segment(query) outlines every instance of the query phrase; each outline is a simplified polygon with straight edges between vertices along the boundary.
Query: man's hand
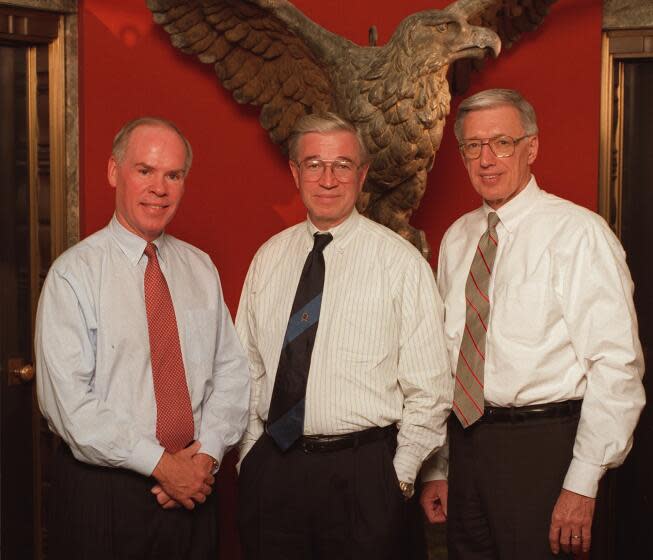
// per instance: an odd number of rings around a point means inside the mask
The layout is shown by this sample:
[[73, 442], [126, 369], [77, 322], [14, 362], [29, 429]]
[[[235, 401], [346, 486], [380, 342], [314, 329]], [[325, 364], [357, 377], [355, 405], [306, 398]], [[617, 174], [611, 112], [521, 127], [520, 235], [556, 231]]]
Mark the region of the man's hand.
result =
[[[174, 503], [170, 504], [171, 500], [189, 509], [194, 509], [195, 502], [203, 503], [212, 490], [210, 486], [214, 483], [214, 478], [206, 466], [206, 462], [212, 465], [212, 461], [207, 455], [203, 454], [204, 458], [194, 459], [200, 447], [200, 442], [195, 442], [189, 447], [174, 454], [165, 451], [152, 474], [160, 484], [151, 489], [160, 504], [167, 509], [175, 507]], [[162, 489], [158, 491], [157, 486]]]
[[163, 509], [168, 509], [179, 508], [180, 504], [171, 498], [163, 489], [159, 483], [151, 489], [151, 493], [155, 495], [156, 499]]
[[192, 459], [199, 468], [203, 469], [206, 473], [208, 475], [212, 476], [212, 472], [214, 464], [214, 459], [209, 455], [201, 452], [194, 455]]
[[424, 483], [420, 498], [420, 503], [427, 518], [430, 523], [442, 523], [446, 521], [447, 516], [448, 484], [446, 480], [434, 480]]
[[577, 556], [590, 550], [591, 542], [591, 528], [595, 504], [595, 499], [578, 494], [565, 489], [562, 489], [552, 513], [549, 537], [551, 550], [555, 555], [562, 549], [566, 553], [570, 552]]

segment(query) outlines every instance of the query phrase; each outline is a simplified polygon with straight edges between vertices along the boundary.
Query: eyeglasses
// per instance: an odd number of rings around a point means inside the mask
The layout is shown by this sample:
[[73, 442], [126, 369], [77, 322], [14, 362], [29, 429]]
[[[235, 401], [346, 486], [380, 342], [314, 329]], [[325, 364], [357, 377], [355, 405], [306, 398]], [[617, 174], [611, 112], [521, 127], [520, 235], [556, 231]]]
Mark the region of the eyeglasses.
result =
[[332, 173], [337, 181], [342, 182], [351, 182], [355, 179], [357, 171], [361, 166], [347, 159], [324, 160], [313, 158], [309, 158], [300, 162], [296, 162], [304, 178], [309, 181], [315, 181], [320, 180], [323, 176], [327, 167], [330, 167]]
[[464, 157], [470, 160], [478, 159], [481, 154], [483, 145], [488, 145], [493, 154], [499, 158], [505, 158], [510, 157], [514, 154], [516, 144], [532, 135], [525, 135], [518, 138], [514, 138], [504, 135], [483, 140], [477, 139], [466, 140], [458, 145]]

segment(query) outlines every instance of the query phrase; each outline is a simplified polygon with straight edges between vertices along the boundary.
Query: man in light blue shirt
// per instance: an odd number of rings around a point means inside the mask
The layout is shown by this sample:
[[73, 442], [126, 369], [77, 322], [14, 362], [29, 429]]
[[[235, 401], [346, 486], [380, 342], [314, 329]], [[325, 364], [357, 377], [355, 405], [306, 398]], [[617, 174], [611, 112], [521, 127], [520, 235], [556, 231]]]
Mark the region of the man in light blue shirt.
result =
[[[36, 338], [38, 403], [51, 429], [65, 441], [54, 456], [50, 519], [50, 547], [53, 558], [215, 558], [217, 554], [217, 520], [215, 499], [211, 494], [215, 474], [224, 454], [239, 441], [246, 424], [249, 395], [248, 366], [222, 295], [218, 274], [208, 254], [163, 232], [184, 195], [184, 183], [193, 157], [190, 145], [174, 124], [162, 119], [142, 118], [126, 124], [116, 137], [108, 166], [108, 181], [116, 191], [116, 212], [109, 225], [63, 253], [52, 266], [44, 285], [37, 315]], [[159, 442], [164, 411], [152, 365], [161, 320], [151, 317], [144, 277], [150, 259], [144, 251], [153, 250], [172, 304], [171, 332], [182, 363], [177, 381], [187, 385], [188, 395], [171, 394], [174, 419], [179, 408], [174, 399], [181, 399], [188, 407], [186, 434], [194, 436], [179, 450]], [[166, 383], [173, 369], [165, 359], [161, 374]], [[181, 430], [178, 421], [167, 420], [167, 431]]]

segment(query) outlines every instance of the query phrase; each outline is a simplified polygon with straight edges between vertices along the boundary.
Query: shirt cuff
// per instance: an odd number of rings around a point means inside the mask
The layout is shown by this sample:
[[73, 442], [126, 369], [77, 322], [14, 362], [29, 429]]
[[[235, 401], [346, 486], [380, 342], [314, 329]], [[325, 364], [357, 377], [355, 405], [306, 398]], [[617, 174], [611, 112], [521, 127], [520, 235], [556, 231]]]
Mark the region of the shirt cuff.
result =
[[405, 448], [399, 448], [396, 453], [393, 462], [396, 473], [399, 481], [406, 482], [411, 484], [415, 482], [416, 475], [421, 463], [419, 459], [415, 457], [409, 452], [405, 451]]
[[426, 482], [434, 480], [447, 480], [448, 476], [448, 459], [442, 452], [438, 452], [425, 461], [420, 472], [420, 478], [422, 482]]
[[215, 459], [221, 465], [225, 452], [225, 447], [221, 441], [217, 440], [213, 442], [208, 442], [201, 438], [199, 438], [200, 446], [199, 453], [203, 453], [208, 455]]
[[605, 467], [584, 463], [574, 458], [571, 462], [562, 487], [565, 489], [587, 497], [595, 498], [598, 490], [598, 485], [600, 480], [607, 470]]
[[164, 448], [157, 443], [151, 441], [143, 437], [135, 446], [130, 457], [125, 463], [125, 467], [146, 476], [151, 476], [153, 472], [160, 460], [164, 452]]

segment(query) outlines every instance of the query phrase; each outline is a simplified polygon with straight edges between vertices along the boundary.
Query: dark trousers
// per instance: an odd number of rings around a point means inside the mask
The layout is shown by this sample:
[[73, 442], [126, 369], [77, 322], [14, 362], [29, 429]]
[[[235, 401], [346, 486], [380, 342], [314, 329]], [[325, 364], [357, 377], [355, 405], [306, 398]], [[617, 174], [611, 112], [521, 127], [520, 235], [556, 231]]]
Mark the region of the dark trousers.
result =
[[548, 536], [552, 511], [561, 490], [564, 478], [570, 463], [579, 418], [577, 414], [569, 417], [535, 419], [522, 422], [480, 423], [464, 430], [453, 415], [449, 422], [450, 451], [449, 500], [447, 527], [449, 560], [543, 560], [567, 558], [562, 552], [556, 556], [550, 550]]
[[405, 558], [402, 549], [405, 543], [406, 508], [392, 462], [396, 445], [396, 434], [392, 432], [388, 438], [351, 448], [337, 451], [307, 453], [297, 446], [282, 454], [270, 437], [263, 434], [242, 462], [239, 479], [239, 528], [244, 559], [253, 560], [327, 560], [356, 559], [392, 560]]
[[48, 524], [48, 558], [59, 560], [215, 560], [217, 556], [217, 506], [214, 492], [203, 505], [198, 503], [193, 511], [183, 509], [163, 510], [149, 490], [157, 483], [154, 479], [123, 469], [91, 466], [75, 460], [68, 447], [62, 444], [56, 452], [53, 460], [52, 487], [49, 501]]

